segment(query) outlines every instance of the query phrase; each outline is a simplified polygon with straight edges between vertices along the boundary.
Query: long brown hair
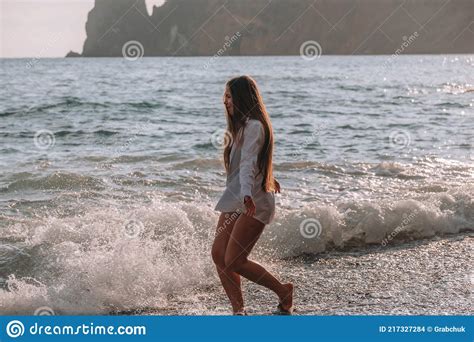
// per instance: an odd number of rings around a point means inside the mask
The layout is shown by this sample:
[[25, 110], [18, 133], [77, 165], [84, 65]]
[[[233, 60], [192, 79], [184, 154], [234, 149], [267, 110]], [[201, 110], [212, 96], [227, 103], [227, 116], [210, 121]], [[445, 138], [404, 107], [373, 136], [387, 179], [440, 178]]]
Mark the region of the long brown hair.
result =
[[[279, 184], [273, 176], [272, 156], [273, 154], [273, 131], [270, 119], [255, 80], [248, 76], [241, 76], [229, 80], [226, 85], [230, 92], [232, 97], [233, 109], [233, 115], [227, 114], [227, 130], [226, 134], [231, 134], [232, 138], [232, 142], [240, 141], [237, 136], [241, 128], [245, 130], [246, 121], [250, 119], [255, 119], [260, 121], [263, 125], [265, 133], [264, 145], [258, 155], [257, 164], [259, 170], [257, 174], [263, 173], [262, 189], [266, 192], [279, 190]], [[230, 160], [231, 144], [226, 144], [224, 151], [224, 164], [227, 172], [229, 172], [230, 164]]]

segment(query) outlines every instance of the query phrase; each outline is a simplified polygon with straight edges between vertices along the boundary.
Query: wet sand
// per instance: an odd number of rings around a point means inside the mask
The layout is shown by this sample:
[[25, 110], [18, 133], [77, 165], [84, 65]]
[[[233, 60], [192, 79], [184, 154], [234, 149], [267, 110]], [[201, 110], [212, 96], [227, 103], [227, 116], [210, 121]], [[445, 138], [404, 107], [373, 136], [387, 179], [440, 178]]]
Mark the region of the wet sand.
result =
[[[262, 260], [265, 267], [285, 281], [293, 281], [295, 285], [295, 298], [296, 314], [303, 315], [461, 315], [472, 314], [472, 292], [474, 284], [474, 271], [472, 263], [474, 233], [466, 233], [454, 236], [440, 237], [385, 247], [375, 246], [345, 251], [335, 251], [278, 261], [271, 264]], [[121, 314], [162, 315], [227, 315], [231, 313], [227, 298], [220, 284], [217, 282], [210, 286], [174, 296], [169, 296], [166, 308], [155, 308], [138, 311], [121, 312]], [[243, 278], [242, 283], [247, 310], [250, 315], [271, 315], [277, 303], [277, 297], [270, 291]]]

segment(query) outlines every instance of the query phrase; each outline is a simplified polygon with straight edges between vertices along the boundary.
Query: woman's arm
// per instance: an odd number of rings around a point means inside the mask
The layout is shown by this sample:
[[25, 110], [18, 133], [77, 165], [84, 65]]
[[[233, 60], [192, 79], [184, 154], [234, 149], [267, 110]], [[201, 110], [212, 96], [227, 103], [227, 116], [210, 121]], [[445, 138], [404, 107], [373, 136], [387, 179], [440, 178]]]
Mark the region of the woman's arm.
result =
[[251, 190], [254, 184], [258, 168], [257, 165], [258, 155], [264, 143], [264, 128], [262, 123], [257, 120], [249, 120], [246, 127], [244, 128], [243, 139], [243, 143], [241, 151], [240, 169], [239, 172], [241, 189], [240, 194], [240, 199], [241, 203], [244, 202], [246, 196], [252, 198], [252, 194]]

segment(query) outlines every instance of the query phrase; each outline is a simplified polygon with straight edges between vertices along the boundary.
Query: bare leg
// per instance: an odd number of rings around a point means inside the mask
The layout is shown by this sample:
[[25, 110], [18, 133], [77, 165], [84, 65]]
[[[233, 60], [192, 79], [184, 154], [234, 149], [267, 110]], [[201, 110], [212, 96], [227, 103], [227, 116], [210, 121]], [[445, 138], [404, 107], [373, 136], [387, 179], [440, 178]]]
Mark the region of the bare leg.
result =
[[243, 310], [244, 306], [243, 298], [241, 288], [241, 282], [240, 275], [230, 270], [225, 268], [225, 258], [226, 248], [233, 228], [239, 214], [234, 212], [235, 213], [222, 213], [219, 218], [214, 241], [212, 248], [212, 257], [217, 269], [218, 274], [225, 291], [231, 303], [234, 313]]
[[259, 264], [247, 259], [248, 256], [263, 231], [265, 225], [254, 218], [244, 215], [240, 215], [233, 228], [231, 234], [226, 250], [225, 261], [226, 268], [239, 274], [250, 280], [275, 292], [279, 297], [284, 309], [289, 309], [292, 305], [293, 286], [291, 283], [283, 284]]

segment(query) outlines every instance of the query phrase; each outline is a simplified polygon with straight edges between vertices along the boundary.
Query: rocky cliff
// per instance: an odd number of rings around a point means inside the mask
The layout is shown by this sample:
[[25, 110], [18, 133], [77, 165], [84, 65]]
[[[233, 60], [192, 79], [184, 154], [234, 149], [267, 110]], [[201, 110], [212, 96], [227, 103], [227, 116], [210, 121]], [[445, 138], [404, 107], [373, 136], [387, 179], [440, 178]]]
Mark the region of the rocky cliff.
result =
[[323, 54], [383, 54], [406, 53], [474, 53], [474, 0], [254, 0], [168, 0], [160, 7], [154, 7], [152, 15], [148, 15], [144, 0], [96, 0], [95, 6], [89, 14], [86, 26], [87, 36], [82, 56], [122, 56], [124, 45], [130, 41], [137, 41], [142, 45], [145, 56], [236, 55], [299, 55], [302, 44], [307, 41], [317, 41]]

